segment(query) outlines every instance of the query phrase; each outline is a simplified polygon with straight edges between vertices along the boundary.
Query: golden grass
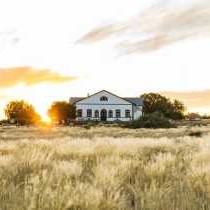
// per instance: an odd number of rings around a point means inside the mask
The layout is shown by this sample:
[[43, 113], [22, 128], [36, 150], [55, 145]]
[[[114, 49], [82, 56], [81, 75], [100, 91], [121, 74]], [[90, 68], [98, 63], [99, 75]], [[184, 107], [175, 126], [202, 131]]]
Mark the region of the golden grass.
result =
[[[133, 130], [114, 127], [100, 127], [87, 129], [78, 127], [70, 128], [66, 127], [56, 128], [0, 128], [0, 210], [7, 210], [48, 210], [94, 210], [98, 209], [105, 210], [135, 210], [139, 209], [152, 210], [187, 210], [210, 209], [210, 126], [201, 127], [185, 127], [174, 129], [139, 129]], [[201, 137], [188, 136], [194, 132], [201, 132]]]

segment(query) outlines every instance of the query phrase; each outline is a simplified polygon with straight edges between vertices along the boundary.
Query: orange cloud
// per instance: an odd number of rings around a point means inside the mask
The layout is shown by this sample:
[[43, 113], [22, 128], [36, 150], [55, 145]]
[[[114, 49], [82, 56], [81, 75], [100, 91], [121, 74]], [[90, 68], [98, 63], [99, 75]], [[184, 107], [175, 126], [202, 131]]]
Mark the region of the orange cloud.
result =
[[53, 72], [47, 69], [45, 69], [37, 70], [30, 67], [14, 67], [12, 68], [3, 68], [5, 69], [0, 68], [0, 88], [6, 88], [14, 86], [20, 83], [23, 83], [27, 85], [32, 85], [44, 82], [51, 83], [61, 83], [71, 81], [76, 79], [76, 77], [64, 76], [60, 75], [59, 73]]

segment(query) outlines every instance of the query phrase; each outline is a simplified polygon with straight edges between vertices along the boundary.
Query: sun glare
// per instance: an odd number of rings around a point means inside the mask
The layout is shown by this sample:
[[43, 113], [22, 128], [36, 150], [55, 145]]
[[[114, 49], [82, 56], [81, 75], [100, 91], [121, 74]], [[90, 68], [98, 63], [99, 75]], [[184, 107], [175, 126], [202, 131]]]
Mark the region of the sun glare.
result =
[[42, 122], [47, 123], [51, 123], [51, 119], [47, 116], [41, 116], [42, 120]]
[[48, 105], [44, 103], [37, 102], [36, 104], [35, 100], [33, 103], [35, 108], [37, 112], [41, 117], [41, 121], [45, 123], [50, 123], [51, 121], [51, 120], [47, 113]]

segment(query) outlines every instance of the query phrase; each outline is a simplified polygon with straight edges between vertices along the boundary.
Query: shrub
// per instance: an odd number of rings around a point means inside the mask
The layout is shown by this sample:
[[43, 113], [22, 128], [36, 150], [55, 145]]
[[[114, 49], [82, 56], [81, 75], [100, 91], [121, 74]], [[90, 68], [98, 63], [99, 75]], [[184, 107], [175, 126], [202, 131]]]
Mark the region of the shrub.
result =
[[191, 132], [190, 131], [189, 136], [194, 137], [202, 137], [203, 133], [200, 131], [193, 131], [195, 132]]
[[141, 117], [141, 118], [130, 123], [129, 127], [132, 128], [170, 128], [174, 127], [174, 126], [168, 118], [166, 118], [158, 113], [153, 113], [151, 114], [147, 114]]

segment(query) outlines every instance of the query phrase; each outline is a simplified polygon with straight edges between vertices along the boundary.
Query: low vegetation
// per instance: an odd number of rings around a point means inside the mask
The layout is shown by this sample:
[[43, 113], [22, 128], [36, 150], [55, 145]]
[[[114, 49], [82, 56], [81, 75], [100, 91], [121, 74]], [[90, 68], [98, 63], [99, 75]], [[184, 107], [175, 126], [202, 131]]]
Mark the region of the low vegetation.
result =
[[135, 210], [139, 209], [150, 210], [187, 210], [210, 209], [210, 130], [210, 126], [200, 127], [186, 127], [166, 129], [130, 129], [115, 127], [91, 127], [87, 129], [79, 127], [41, 128], [34, 127], [30, 128], [22, 127], [16, 128], [10, 127], [0, 128], [0, 209], [7, 210], [66, 210]]
[[143, 115], [140, 119], [133, 121], [132, 121], [129, 123], [125, 124], [125, 126], [128, 126], [130, 128], [170, 128], [175, 127], [175, 125], [171, 120], [167, 118], [163, 115], [159, 114], [161, 113], [153, 112], [155, 113], [147, 114]]

